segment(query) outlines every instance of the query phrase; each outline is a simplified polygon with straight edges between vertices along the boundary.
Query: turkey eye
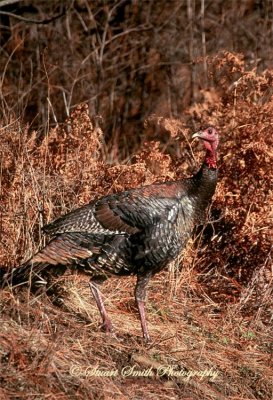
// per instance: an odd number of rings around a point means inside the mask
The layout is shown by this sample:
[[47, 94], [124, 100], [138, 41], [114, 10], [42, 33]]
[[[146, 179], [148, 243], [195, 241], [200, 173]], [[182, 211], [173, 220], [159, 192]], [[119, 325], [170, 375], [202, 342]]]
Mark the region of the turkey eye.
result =
[[208, 130], [209, 135], [210, 134], [212, 134], [212, 129], [210, 127]]

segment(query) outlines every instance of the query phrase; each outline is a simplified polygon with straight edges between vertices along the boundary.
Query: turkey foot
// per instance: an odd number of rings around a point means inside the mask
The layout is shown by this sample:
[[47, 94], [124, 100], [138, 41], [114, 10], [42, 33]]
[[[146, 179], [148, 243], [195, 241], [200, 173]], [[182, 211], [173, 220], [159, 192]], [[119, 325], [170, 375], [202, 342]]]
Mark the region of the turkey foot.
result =
[[100, 328], [101, 328], [102, 331], [106, 333], [110, 333], [114, 331], [113, 325], [110, 319], [108, 318], [104, 320]]

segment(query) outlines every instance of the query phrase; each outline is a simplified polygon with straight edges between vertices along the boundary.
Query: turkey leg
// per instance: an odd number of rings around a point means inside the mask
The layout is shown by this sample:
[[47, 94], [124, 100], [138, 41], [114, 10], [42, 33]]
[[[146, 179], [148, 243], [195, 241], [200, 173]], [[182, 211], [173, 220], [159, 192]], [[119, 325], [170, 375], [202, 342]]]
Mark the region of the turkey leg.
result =
[[101, 283], [101, 279], [92, 278], [89, 284], [91, 291], [96, 302], [103, 321], [102, 328], [105, 332], [111, 332], [113, 328], [111, 321], [106, 312], [103, 302], [101, 294], [98, 288], [99, 284]]
[[143, 334], [143, 337], [146, 342], [150, 342], [150, 337], [148, 332], [145, 311], [145, 306], [146, 296], [147, 286], [149, 282], [150, 278], [152, 274], [150, 272], [144, 275], [138, 275], [137, 278], [137, 282], [135, 288], [135, 298], [137, 305], [140, 317], [142, 330]]

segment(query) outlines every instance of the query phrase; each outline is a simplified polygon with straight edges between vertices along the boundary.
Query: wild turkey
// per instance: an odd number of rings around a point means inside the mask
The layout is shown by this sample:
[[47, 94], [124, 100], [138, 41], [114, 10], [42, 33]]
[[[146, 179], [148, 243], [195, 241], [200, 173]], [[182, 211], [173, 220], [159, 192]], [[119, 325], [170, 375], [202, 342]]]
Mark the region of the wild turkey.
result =
[[91, 276], [90, 287], [102, 317], [104, 331], [111, 331], [112, 325], [104, 307], [98, 285], [111, 275], [137, 275], [137, 282], [135, 288], [135, 297], [139, 312], [144, 340], [149, 340], [145, 312], [146, 287], [151, 277], [156, 273], [162, 270], [169, 262], [177, 257], [186, 244], [194, 227], [204, 219], [206, 209], [215, 191], [217, 180], [216, 152], [218, 144], [218, 133], [215, 127], [210, 126], [192, 135], [192, 137], [201, 139], [207, 152], [200, 170], [192, 178], [155, 184], [103, 197], [63, 216], [52, 223], [44, 227], [44, 231], [52, 237], [51, 241], [28, 262], [4, 276], [3, 284], [31, 283], [46, 284], [41, 273], [54, 266], [64, 266], [73, 268]]

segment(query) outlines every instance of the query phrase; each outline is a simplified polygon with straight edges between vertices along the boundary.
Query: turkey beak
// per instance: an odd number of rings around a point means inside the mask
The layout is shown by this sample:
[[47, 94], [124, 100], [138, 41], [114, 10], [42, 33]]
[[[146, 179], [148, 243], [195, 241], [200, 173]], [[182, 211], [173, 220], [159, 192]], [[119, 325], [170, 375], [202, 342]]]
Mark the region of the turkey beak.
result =
[[203, 131], [202, 133], [202, 131], [198, 131], [200, 132], [197, 132], [192, 135], [192, 139], [197, 138], [202, 138]]

